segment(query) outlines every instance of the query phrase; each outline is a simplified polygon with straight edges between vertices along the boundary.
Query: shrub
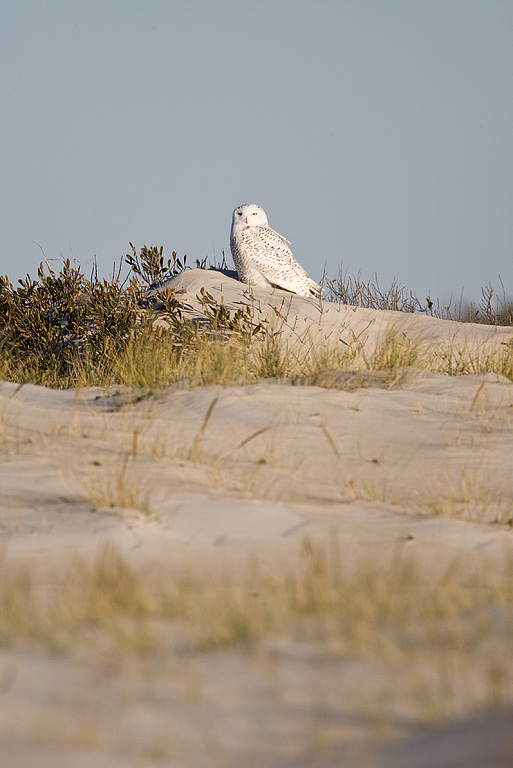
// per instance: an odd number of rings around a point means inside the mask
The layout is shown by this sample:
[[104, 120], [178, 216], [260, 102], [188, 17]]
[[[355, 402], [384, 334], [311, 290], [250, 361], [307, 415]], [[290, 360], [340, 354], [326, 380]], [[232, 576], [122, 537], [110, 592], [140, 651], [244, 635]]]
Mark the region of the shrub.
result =
[[[165, 260], [162, 248], [143, 246], [139, 254], [131, 243], [132, 253], [125, 256], [125, 263], [129, 268], [128, 276], [121, 281], [121, 266], [110, 280], [99, 280], [96, 268], [88, 279], [79, 267], [66, 260], [58, 274], [47, 264], [40, 263], [35, 280], [28, 275], [15, 288], [6, 277], [0, 277], [0, 377], [23, 382], [29, 381], [59, 387], [66, 387], [78, 382], [86, 384], [109, 384], [118, 381], [149, 381], [163, 385], [173, 382], [173, 371], [183, 371], [181, 360], [185, 350], [198, 348], [199, 336], [204, 340], [243, 339], [247, 344], [261, 326], [254, 327], [248, 308], [231, 311], [203, 289], [198, 297], [204, 308], [206, 320], [202, 327], [184, 317], [181, 304], [172, 290], [161, 292], [155, 298], [148, 295], [148, 287], [160, 284], [186, 268], [186, 258], [180, 260], [174, 251], [171, 259]], [[155, 378], [149, 370], [159, 356], [161, 374]], [[134, 362], [144, 360], [144, 371], [133, 371]]]
[[[18, 380], [52, 383], [62, 380], [61, 386], [84, 370], [84, 365], [92, 366], [105, 365], [106, 358], [114, 358], [122, 353], [137, 335], [150, 334], [155, 317], [145, 295], [145, 288], [138, 279], [148, 280], [184, 267], [175, 259], [172, 265], [163, 266], [162, 249], [149, 249], [144, 245], [140, 255], [126, 258], [131, 273], [123, 282], [115, 272], [111, 280], [99, 280], [95, 269], [88, 279], [79, 267], [66, 260], [58, 274], [47, 264], [47, 270], [41, 262], [34, 280], [29, 275], [15, 288], [6, 277], [0, 277], [0, 352], [4, 366], [16, 371]], [[178, 301], [169, 295], [165, 301], [167, 316], [173, 316], [169, 325], [170, 331], [183, 328], [184, 322]]]

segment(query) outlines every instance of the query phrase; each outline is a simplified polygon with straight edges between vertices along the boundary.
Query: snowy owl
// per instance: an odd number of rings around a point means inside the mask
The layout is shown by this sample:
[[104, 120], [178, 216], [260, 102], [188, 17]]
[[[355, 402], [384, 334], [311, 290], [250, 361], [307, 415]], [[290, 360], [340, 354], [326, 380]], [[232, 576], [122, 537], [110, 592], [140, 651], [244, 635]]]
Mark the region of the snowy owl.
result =
[[277, 287], [304, 296], [321, 296], [321, 287], [311, 280], [305, 270], [296, 262], [288, 245], [288, 241], [269, 227], [267, 217], [263, 209], [257, 204], [246, 204], [238, 207], [233, 211], [230, 243], [232, 256], [240, 281], [256, 286]]

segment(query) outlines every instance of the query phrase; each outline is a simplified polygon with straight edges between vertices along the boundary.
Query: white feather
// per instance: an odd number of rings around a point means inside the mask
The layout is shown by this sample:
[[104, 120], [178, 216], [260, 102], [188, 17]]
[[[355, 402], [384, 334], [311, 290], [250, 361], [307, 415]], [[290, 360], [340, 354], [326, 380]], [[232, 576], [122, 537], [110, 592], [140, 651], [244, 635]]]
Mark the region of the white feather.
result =
[[233, 213], [230, 243], [232, 255], [239, 279], [243, 282], [258, 286], [275, 286], [300, 295], [309, 296], [321, 296], [321, 287], [313, 281], [294, 258], [286, 239], [269, 227], [266, 214], [260, 206], [252, 204], [237, 207]]

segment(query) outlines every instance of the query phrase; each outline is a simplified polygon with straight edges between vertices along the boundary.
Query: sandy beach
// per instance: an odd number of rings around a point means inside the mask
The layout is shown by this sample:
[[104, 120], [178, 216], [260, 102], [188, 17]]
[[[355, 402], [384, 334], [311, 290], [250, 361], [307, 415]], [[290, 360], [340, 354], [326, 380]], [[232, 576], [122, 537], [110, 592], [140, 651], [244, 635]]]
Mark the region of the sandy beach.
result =
[[[242, 601], [265, 601], [265, 587], [322, 556], [343, 572], [346, 583], [359, 584], [370, 572], [383, 589], [401, 591], [407, 579], [442, 602], [455, 574], [472, 575], [474, 588], [511, 579], [513, 564], [513, 383], [495, 372], [450, 376], [411, 367], [395, 381], [375, 375], [357, 378], [333, 374], [326, 387], [279, 380], [191, 388], [187, 382], [155, 392], [95, 388], [59, 391], [7, 382], [0, 384], [0, 540], [2, 577], [31, 573], [33, 595], [44, 606], [78, 563], [92, 564], [110, 546], [138, 578], [165, 589], [188, 573], [205, 585], [228, 583]], [[0, 645], [0, 752], [2, 768], [118, 766], [392, 766], [504, 766], [513, 759], [513, 663], [511, 649], [513, 613], [510, 599], [458, 621], [457, 631], [446, 619], [448, 651], [430, 652], [439, 640], [404, 620], [399, 632], [408, 631], [408, 650], [388, 636], [382, 653], [375, 641], [317, 632], [314, 621], [304, 630], [274, 626], [245, 641], [224, 644], [184, 638], [169, 619], [150, 620], [144, 632], [157, 638], [135, 648], [85, 626], [70, 640], [66, 620], [50, 643], [51, 627], [34, 637], [19, 617]], [[202, 287], [231, 310], [249, 305], [255, 322], [264, 322], [293, 346], [358, 344], [370, 355], [391, 330], [436, 358], [458, 348], [479, 356], [509, 351], [513, 329], [452, 322], [418, 315], [350, 308], [262, 289], [251, 291], [227, 274], [190, 269], [171, 281], [189, 318], [205, 319], [198, 293]], [[483, 735], [469, 757], [461, 748], [481, 727]], [[4, 588], [3, 611], [11, 603]], [[227, 597], [219, 585], [216, 599]]]

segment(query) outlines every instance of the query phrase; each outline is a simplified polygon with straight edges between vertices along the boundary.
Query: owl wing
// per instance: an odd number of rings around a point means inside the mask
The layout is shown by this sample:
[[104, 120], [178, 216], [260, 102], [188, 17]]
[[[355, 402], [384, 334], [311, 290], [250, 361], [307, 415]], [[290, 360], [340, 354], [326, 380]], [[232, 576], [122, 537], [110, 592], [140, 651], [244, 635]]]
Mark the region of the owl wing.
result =
[[301, 292], [301, 288], [318, 287], [309, 277], [306, 272], [296, 261], [285, 239], [269, 227], [257, 226], [251, 226], [241, 231], [241, 239], [259, 272], [273, 285], [295, 293]]

